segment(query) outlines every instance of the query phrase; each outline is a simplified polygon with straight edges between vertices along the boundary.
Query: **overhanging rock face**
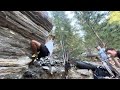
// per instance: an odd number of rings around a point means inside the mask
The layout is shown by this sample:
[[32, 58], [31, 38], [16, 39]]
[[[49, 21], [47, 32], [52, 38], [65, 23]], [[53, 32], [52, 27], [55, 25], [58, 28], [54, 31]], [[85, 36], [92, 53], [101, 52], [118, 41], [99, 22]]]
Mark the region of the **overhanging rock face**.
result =
[[12, 58], [12, 59], [21, 57], [22, 56], [30, 56], [31, 54], [31, 50], [30, 41], [33, 39], [37, 40], [43, 43], [45, 42], [45, 39], [50, 31], [51, 31], [53, 26], [48, 16], [46, 16], [43, 12], [39, 11], [0, 11], [0, 58], [8, 59]]

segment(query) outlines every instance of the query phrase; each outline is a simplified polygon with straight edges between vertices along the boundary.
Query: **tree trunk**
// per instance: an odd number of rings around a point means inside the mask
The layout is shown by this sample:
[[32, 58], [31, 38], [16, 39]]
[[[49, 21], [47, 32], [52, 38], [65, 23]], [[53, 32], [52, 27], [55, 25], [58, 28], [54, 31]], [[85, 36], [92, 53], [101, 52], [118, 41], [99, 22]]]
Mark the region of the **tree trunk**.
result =
[[91, 29], [100, 42], [101, 42], [103, 48], [104, 46], [105, 48], [105, 43], [103, 41], [97, 33], [93, 28], [93, 27], [89, 25], [89, 22], [88, 25]]

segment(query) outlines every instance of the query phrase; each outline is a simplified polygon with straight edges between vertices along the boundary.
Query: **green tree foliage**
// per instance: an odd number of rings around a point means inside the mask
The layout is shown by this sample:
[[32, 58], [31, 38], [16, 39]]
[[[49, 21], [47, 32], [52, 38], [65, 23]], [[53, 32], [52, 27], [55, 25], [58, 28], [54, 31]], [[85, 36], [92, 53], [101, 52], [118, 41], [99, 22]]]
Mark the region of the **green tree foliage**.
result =
[[110, 14], [109, 19], [109, 23], [116, 23], [120, 24], [120, 11], [111, 11]]
[[55, 30], [54, 30], [56, 37], [56, 42], [58, 46], [58, 49], [61, 54], [60, 54], [61, 56], [63, 52], [61, 44], [62, 42], [65, 51], [69, 53], [69, 57], [72, 58], [70, 57], [74, 57], [78, 58], [77, 57], [79, 58], [80, 55], [83, 50], [82, 47], [83, 43], [82, 45], [82, 40], [79, 35], [79, 34], [76, 33], [76, 29], [71, 26], [70, 23], [71, 23], [70, 19], [68, 19], [65, 13], [66, 12], [60, 11], [53, 11], [52, 13], [53, 19], [55, 26]]
[[95, 50], [95, 46], [98, 45], [105, 46], [104, 38], [103, 40], [101, 36], [100, 35], [101, 30], [102, 32], [102, 27], [106, 24], [101, 24], [101, 22], [105, 19], [105, 15], [108, 13], [102, 13], [98, 11], [76, 11], [75, 13], [75, 17], [78, 21], [78, 23], [82, 28], [83, 31], [85, 31], [84, 40], [84, 42], [86, 50], [87, 53], [92, 54], [94, 51]]
[[[118, 15], [117, 13], [116, 16], [115, 15], [116, 12], [110, 12], [108, 20], [107, 20], [102, 24], [108, 24], [104, 27], [103, 28], [103, 29], [100, 33], [100, 35], [105, 42], [106, 42], [108, 47], [110, 47], [118, 49], [120, 48], [120, 44], [119, 46], [120, 42], [119, 39], [120, 41], [120, 32], [119, 34], [120, 30], [120, 26], [119, 22], [116, 18]], [[113, 18], [115, 17], [115, 19]]]
[[[118, 49], [120, 48], [120, 47], [119, 43], [120, 45], [119, 38], [120, 40], [120, 35], [119, 31], [120, 31], [119, 19], [120, 13], [119, 11], [107, 12], [103, 12], [103, 13], [99, 11], [78, 11], [74, 13], [76, 14], [75, 15], [78, 20], [79, 24], [84, 28], [82, 29], [86, 32], [85, 35], [85, 44], [87, 47], [91, 47], [91, 48], [98, 43], [101, 44], [101, 40], [104, 44], [106, 44], [107, 47], [112, 47]], [[94, 34], [97, 33], [97, 35]], [[97, 36], [98, 34], [99, 38]], [[107, 17], [109, 18], [106, 18]]]
[[[120, 48], [120, 41], [119, 43], [120, 37], [120, 30], [119, 15], [120, 15], [118, 11], [116, 12], [111, 11], [113, 12], [104, 11], [106, 12], [96, 11], [75, 11], [75, 16], [72, 20], [68, 19], [64, 12], [62, 11], [54, 11], [52, 13], [55, 29], [54, 31], [56, 35], [56, 42], [58, 46], [58, 50], [60, 53], [61, 56], [63, 52], [62, 48], [61, 43], [62, 42], [64, 50], [64, 51], [69, 52], [69, 56], [72, 57], [76, 57], [74, 58], [80, 57], [81, 53], [84, 52], [88, 52], [89, 54], [93, 53], [95, 49], [94, 47], [97, 45], [101, 45], [101, 46], [105, 45], [108, 47], [112, 47], [118, 49]], [[80, 38], [80, 35], [77, 33], [75, 33], [79, 30], [75, 28], [70, 25], [70, 24], [75, 17], [76, 20], [77, 18], [77, 22], [81, 28], [82, 31], [84, 31], [84, 35], [83, 38]], [[116, 19], [117, 18], [119, 19]]]
[[83, 31], [84, 29], [86, 33], [85, 36], [85, 41], [89, 42], [89, 43], [92, 47], [94, 43], [95, 46], [96, 44], [97, 43], [102, 45], [106, 44], [104, 42], [99, 35], [99, 33], [98, 33], [102, 28], [103, 26], [99, 23], [105, 18], [103, 17], [107, 14], [106, 13], [102, 13], [98, 11], [76, 11], [75, 14], [76, 18], [78, 19], [79, 23], [83, 28]]

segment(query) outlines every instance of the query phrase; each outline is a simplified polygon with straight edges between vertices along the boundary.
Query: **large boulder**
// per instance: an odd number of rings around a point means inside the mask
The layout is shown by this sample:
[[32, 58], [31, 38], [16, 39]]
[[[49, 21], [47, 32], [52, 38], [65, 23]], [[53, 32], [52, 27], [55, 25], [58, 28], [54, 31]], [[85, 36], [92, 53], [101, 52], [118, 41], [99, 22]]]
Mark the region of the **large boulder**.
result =
[[45, 39], [50, 31], [51, 31], [53, 26], [48, 17], [49, 16], [45, 16], [44, 18], [44, 13], [40, 13], [42, 12], [40, 10], [39, 13], [34, 11], [0, 11], [0, 47], [0, 57], [3, 58], [18, 58], [24, 55], [28, 55], [27, 56], [31, 55], [30, 41], [33, 39], [37, 40], [43, 43], [45, 42]]

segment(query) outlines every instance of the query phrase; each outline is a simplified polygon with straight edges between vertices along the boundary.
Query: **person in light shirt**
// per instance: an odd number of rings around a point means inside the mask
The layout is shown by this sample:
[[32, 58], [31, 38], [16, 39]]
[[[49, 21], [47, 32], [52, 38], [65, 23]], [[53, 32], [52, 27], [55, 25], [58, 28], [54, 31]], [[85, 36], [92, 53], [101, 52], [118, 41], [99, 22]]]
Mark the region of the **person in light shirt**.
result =
[[[35, 40], [33, 40], [31, 41], [32, 53], [32, 58], [36, 59], [35, 58], [37, 57], [37, 53], [40, 52], [38, 55], [38, 60], [43, 57], [50, 56], [52, 55], [53, 50], [54, 46], [54, 42], [55, 36], [53, 35], [49, 35], [46, 40], [44, 45], [43, 43], [42, 45], [42, 43]], [[34, 60], [33, 59], [32, 62], [29, 63], [32, 64]]]
[[96, 46], [98, 47], [94, 47], [98, 50], [98, 54], [100, 58], [100, 59], [102, 62], [103, 66], [105, 66], [105, 67], [112, 77], [114, 77], [114, 75], [112, 71], [111, 72], [111, 68], [112, 68], [110, 63], [108, 62], [110, 62], [110, 58], [108, 56], [105, 51], [105, 48], [101, 48], [100, 46]]

